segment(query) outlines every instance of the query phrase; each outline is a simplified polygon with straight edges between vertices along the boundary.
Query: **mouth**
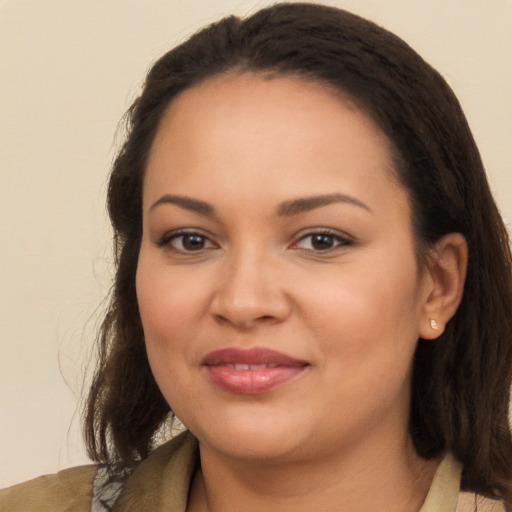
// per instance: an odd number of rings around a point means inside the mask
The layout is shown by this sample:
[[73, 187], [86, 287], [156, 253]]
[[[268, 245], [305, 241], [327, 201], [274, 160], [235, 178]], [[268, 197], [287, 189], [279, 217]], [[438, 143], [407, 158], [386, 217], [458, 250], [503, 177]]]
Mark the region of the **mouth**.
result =
[[227, 392], [238, 394], [252, 395], [264, 393], [274, 389], [300, 376], [309, 366], [307, 362], [270, 349], [258, 348], [246, 349], [228, 348], [215, 351], [207, 354], [201, 363], [205, 369], [210, 380], [214, 385]]

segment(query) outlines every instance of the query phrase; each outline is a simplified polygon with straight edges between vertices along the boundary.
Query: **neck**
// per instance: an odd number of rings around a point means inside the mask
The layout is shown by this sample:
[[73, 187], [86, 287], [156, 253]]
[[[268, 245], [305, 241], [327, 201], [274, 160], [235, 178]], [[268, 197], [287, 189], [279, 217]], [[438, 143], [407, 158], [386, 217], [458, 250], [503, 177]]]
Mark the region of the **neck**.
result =
[[410, 512], [419, 510], [430, 487], [439, 460], [426, 461], [416, 454], [409, 440], [405, 437], [394, 445], [374, 445], [366, 440], [364, 450], [349, 447], [342, 453], [333, 453], [318, 460], [311, 459], [300, 462], [292, 460], [286, 462], [242, 460], [226, 458], [204, 446], [200, 446], [201, 456], [201, 466], [192, 485], [188, 512], [235, 512], [242, 508], [246, 512], [269, 510], [277, 512], [303, 512], [320, 509], [325, 512], [361, 512], [369, 510], [379, 510], [383, 512]]

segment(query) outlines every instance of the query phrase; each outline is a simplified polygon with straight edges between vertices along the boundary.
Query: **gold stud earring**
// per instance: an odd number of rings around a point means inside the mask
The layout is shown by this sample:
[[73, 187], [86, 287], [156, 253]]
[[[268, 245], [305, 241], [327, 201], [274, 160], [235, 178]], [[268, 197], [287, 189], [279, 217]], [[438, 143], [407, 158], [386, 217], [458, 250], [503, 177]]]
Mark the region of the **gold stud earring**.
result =
[[430, 319], [430, 325], [433, 330], [439, 330], [439, 327], [436, 320], [434, 319]]

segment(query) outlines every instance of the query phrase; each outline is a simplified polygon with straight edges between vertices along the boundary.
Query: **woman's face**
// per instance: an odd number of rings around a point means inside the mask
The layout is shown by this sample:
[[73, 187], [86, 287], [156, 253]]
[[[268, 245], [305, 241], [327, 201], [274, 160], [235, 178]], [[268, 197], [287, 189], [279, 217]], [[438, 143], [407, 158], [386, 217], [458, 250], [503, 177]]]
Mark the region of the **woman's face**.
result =
[[268, 79], [252, 74], [214, 78], [182, 93], [169, 107], [161, 123], [150, 154], [143, 191], [144, 227], [137, 273], [137, 294], [151, 367], [158, 384], [173, 411], [198, 438], [204, 448], [234, 458], [294, 460], [331, 455], [364, 447], [394, 446], [407, 440], [411, 363], [423, 319], [427, 288], [417, 266], [407, 192], [395, 180], [387, 139], [366, 114], [320, 86], [293, 78]]

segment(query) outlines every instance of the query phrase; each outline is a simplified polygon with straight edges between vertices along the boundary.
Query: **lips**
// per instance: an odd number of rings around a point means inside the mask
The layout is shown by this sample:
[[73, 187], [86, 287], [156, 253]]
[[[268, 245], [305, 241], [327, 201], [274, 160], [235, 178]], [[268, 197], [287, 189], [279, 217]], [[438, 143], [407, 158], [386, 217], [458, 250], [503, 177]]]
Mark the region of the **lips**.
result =
[[233, 393], [253, 395], [267, 392], [294, 379], [303, 373], [309, 365], [306, 361], [300, 360], [274, 350], [261, 348], [246, 349], [228, 348], [215, 351], [206, 355], [202, 362], [202, 366], [206, 369], [208, 376], [213, 384], [225, 391]]

